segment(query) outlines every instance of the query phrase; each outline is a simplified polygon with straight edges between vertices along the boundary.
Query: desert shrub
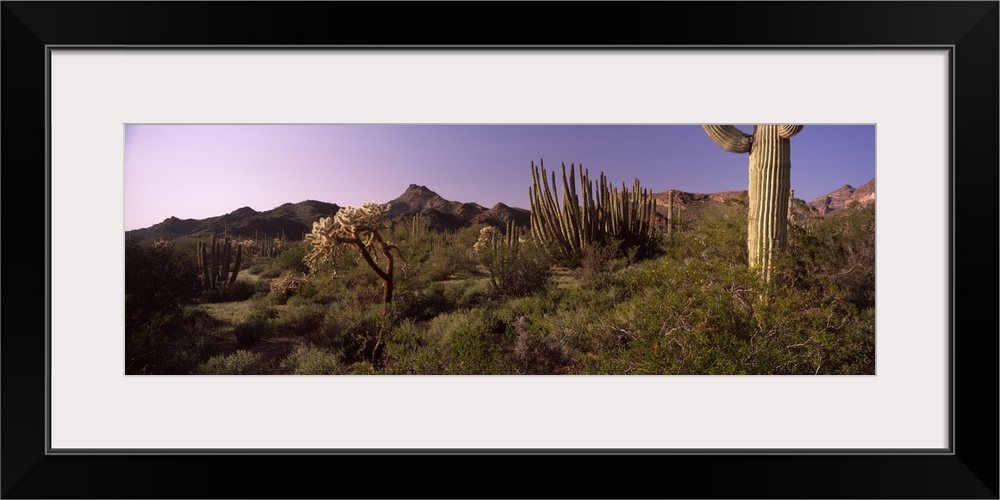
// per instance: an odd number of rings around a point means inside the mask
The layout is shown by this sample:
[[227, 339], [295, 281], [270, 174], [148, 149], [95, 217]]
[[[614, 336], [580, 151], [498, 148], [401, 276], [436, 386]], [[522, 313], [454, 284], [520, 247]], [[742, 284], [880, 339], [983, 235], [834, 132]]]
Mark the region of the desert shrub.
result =
[[529, 320], [524, 315], [514, 321], [514, 332], [516, 336], [511, 355], [517, 373], [521, 374], [538, 375], [554, 374], [561, 373], [572, 360], [574, 351], [567, 345], [555, 337], [543, 333], [531, 328]]
[[234, 333], [238, 342], [242, 345], [251, 345], [268, 335], [271, 331], [271, 326], [267, 321], [256, 318], [252, 318], [247, 321], [237, 324], [234, 328]]
[[271, 269], [278, 271], [279, 274], [288, 271], [295, 273], [308, 273], [308, 268], [303, 259], [308, 254], [309, 250], [308, 246], [302, 242], [289, 243], [278, 255], [274, 257], [271, 263]]
[[439, 340], [439, 333], [430, 333], [426, 325], [419, 325], [411, 320], [405, 318], [390, 332], [385, 351], [386, 362], [385, 369], [385, 374], [443, 374], [443, 364], [444, 358]]
[[447, 284], [443, 288], [444, 298], [457, 309], [475, 307], [483, 304], [489, 300], [495, 293], [493, 287], [488, 279], [476, 279], [475, 278]]
[[[269, 262], [261, 261], [256, 258], [247, 259], [246, 263], [247, 265], [247, 271], [249, 274], [260, 275], [265, 274], [263, 273], [269, 269]], [[276, 277], [279, 274], [275, 274]]]
[[392, 305], [393, 309], [400, 317], [421, 320], [429, 319], [453, 308], [445, 294], [445, 286], [439, 283], [429, 283], [412, 280], [403, 280], [397, 289], [394, 301]]
[[180, 356], [175, 360], [171, 359], [176, 350], [191, 350], [180, 345], [184, 342], [195, 343], [184, 339], [191, 334], [190, 324], [181, 315], [182, 308], [188, 304], [192, 304], [200, 292], [200, 281], [194, 260], [178, 252], [171, 243], [144, 244], [128, 238], [125, 243], [124, 317], [125, 339], [125, 373], [169, 373], [183, 365], [185, 356]]
[[512, 336], [508, 329], [507, 324], [500, 320], [488, 309], [479, 308], [467, 311], [460, 311], [435, 317], [428, 326], [428, 335], [438, 339], [438, 353], [443, 373], [454, 374], [497, 374], [514, 373], [505, 353], [510, 349]]
[[564, 298], [559, 312], [547, 315], [540, 327], [552, 334], [560, 334], [567, 345], [581, 351], [570, 368], [572, 373], [683, 374], [771, 374], [872, 373], [874, 365], [874, 325], [869, 310], [859, 310], [847, 301], [828, 302], [829, 290], [822, 288], [804, 288], [795, 283], [766, 284], [749, 267], [715, 256], [698, 255], [680, 262], [668, 257], [631, 266], [613, 277], [612, 288], [625, 287], [624, 293], [581, 290]]
[[340, 373], [342, 369], [338, 356], [334, 353], [327, 349], [310, 346], [299, 345], [295, 347], [291, 353], [280, 362], [280, 368], [296, 375], [331, 375]]
[[246, 321], [252, 321], [257, 320], [266, 322], [278, 316], [278, 310], [268, 298], [264, 297], [260, 297], [258, 298], [252, 299], [249, 305], [249, 313], [247, 316]]
[[312, 303], [306, 303], [289, 307], [271, 321], [272, 333], [289, 336], [308, 336], [315, 335], [323, 325], [327, 310], [324, 306]]
[[364, 305], [357, 301], [346, 301], [332, 306], [325, 317], [317, 339], [320, 346], [328, 348], [339, 355], [342, 361], [347, 364], [362, 362], [381, 363], [381, 351], [384, 347], [386, 334], [390, 331], [392, 318], [384, 314], [381, 305], [371, 303]]
[[807, 228], [792, 226], [789, 237], [789, 258], [786, 264], [787, 273], [800, 289], [811, 288], [822, 288], [828, 291], [827, 300], [840, 300], [853, 303], [859, 310], [875, 306], [875, 208], [873, 204], [866, 207], [844, 208]]
[[740, 205], [727, 205], [704, 206], [696, 220], [692, 222], [690, 230], [680, 232], [669, 238], [661, 240], [661, 252], [675, 260], [684, 262], [695, 259], [705, 262], [710, 262], [716, 259], [747, 265], [747, 217], [746, 208]]
[[283, 272], [282, 270], [272, 266], [268, 265], [262, 271], [257, 274], [263, 279], [271, 279], [279, 277]]
[[[574, 275], [587, 286], [597, 288], [607, 286], [611, 274], [625, 267], [635, 256], [634, 252], [622, 252], [620, 240], [614, 240], [609, 244], [591, 244], [583, 249], [579, 268], [574, 270]], [[621, 253], [626, 253], [626, 257], [620, 257]]]
[[239, 279], [232, 283], [224, 283], [215, 288], [205, 290], [201, 293], [200, 300], [205, 303], [215, 303], [239, 301], [247, 300], [255, 295], [259, 289], [255, 284], [249, 281]]
[[456, 278], [460, 279], [467, 278], [476, 274], [478, 264], [476, 260], [468, 250], [469, 247], [462, 247], [457, 236], [453, 235], [446, 240], [448, 244], [435, 248], [430, 260], [433, 269], [438, 271], [439, 280]]
[[271, 367], [262, 361], [259, 355], [243, 350], [238, 350], [230, 355], [221, 355], [213, 356], [193, 370], [191, 374], [202, 375], [254, 375], [267, 374], [271, 372]]
[[[481, 229], [479, 238], [473, 247], [476, 256], [480, 264], [488, 271], [494, 292], [501, 297], [510, 298], [530, 294], [544, 287], [551, 276], [551, 262], [546, 252], [542, 251], [534, 242], [519, 242], [514, 236], [503, 235], [495, 228], [488, 226]], [[508, 231], [516, 230], [509, 226]]]
[[382, 282], [363, 261], [343, 258], [336, 270], [328, 263], [320, 264], [317, 270], [310, 274], [309, 279], [298, 288], [296, 295], [324, 305], [339, 303], [349, 299], [367, 302], [381, 302], [383, 298]]
[[407, 262], [402, 273], [426, 281], [441, 281], [449, 279], [466, 277], [475, 273], [477, 264], [468, 251], [471, 246], [461, 247], [455, 244], [459, 233], [436, 231], [429, 228], [429, 220], [420, 216], [394, 224], [391, 231], [391, 240], [396, 241]]
[[193, 303], [200, 290], [200, 281], [195, 262], [186, 256], [179, 254], [171, 244], [143, 244], [127, 238], [125, 242], [125, 274], [124, 278], [125, 302], [125, 328], [127, 332], [157, 317], [165, 317], [178, 313], [183, 305]]
[[125, 367], [125, 374], [186, 374], [216, 348], [217, 340], [206, 332], [219, 327], [219, 322], [201, 311], [193, 315], [186, 310], [182, 313], [156, 317], [150, 322], [140, 326], [126, 334]]

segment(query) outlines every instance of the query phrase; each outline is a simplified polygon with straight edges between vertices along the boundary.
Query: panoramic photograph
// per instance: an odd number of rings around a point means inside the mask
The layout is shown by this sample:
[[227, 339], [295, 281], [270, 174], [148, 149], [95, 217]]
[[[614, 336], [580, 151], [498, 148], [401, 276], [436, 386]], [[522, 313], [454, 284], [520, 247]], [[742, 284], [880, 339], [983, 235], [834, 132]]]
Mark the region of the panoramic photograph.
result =
[[134, 375], [875, 375], [876, 126], [872, 125], [688, 124], [683, 125], [129, 124], [124, 126], [124, 373]]

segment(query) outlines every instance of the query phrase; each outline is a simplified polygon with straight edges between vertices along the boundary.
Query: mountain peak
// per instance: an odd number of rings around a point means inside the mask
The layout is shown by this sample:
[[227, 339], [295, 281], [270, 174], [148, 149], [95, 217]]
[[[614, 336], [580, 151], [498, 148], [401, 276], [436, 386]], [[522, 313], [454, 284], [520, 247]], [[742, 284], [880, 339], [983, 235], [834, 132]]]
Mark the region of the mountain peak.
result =
[[406, 190], [406, 192], [413, 192], [430, 193], [434, 193], [430, 189], [423, 185], [410, 184]]
[[849, 184], [847, 184], [836, 190], [819, 197], [808, 203], [821, 215], [825, 215], [830, 212], [849, 206], [854, 202], [865, 205], [875, 202], [875, 180], [874, 178], [856, 189]]

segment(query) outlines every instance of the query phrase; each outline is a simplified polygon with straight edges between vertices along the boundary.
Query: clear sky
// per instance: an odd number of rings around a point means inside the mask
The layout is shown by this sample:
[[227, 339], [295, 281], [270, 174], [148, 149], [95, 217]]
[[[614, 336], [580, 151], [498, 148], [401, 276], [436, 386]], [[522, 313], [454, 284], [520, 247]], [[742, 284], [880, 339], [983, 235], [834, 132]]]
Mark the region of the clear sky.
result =
[[[529, 209], [530, 163], [543, 160], [547, 171], [558, 169], [562, 163], [584, 165], [594, 179], [602, 170], [612, 183], [631, 185], [637, 176], [643, 187], [659, 193], [671, 189], [702, 193], [748, 189], [748, 155], [725, 152], [711, 141], [699, 125], [125, 125], [125, 230], [149, 227], [170, 217], [201, 219], [226, 214], [246, 205], [258, 211], [311, 199], [355, 207], [365, 201], [387, 202], [399, 196], [411, 184], [425, 185], [447, 200], [478, 203], [488, 208], [499, 202]], [[809, 201], [847, 184], [857, 187], [875, 177], [875, 125], [807, 125], [792, 140], [792, 187], [796, 197]], [[737, 125], [748, 133], [753, 126]]]

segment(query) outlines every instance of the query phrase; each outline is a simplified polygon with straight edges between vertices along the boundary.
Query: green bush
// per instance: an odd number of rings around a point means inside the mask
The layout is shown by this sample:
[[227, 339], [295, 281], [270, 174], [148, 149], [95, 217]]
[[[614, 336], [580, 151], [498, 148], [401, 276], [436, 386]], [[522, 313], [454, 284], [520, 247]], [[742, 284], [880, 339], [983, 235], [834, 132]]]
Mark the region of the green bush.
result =
[[501, 374], [514, 373], [507, 354], [511, 347], [513, 335], [508, 330], [508, 326], [489, 310], [480, 308], [467, 311], [460, 311], [439, 316], [433, 319], [428, 326], [428, 336], [437, 339], [437, 353], [444, 374]]
[[254, 318], [239, 324], [234, 327], [234, 333], [238, 342], [242, 345], [251, 345], [270, 334], [271, 330], [270, 324], [264, 320]]
[[200, 300], [205, 303], [216, 303], [240, 301], [249, 299], [259, 292], [259, 286], [249, 281], [238, 279], [236, 282], [221, 284], [217, 288], [204, 290], [201, 295]]
[[875, 303], [875, 205], [864, 207], [846, 208], [833, 212], [826, 218], [807, 227], [792, 226], [789, 237], [790, 249], [786, 265], [787, 273], [799, 289], [812, 288], [822, 288], [827, 291], [826, 300], [841, 300], [852, 303], [859, 309], [874, 307]]
[[302, 303], [288, 308], [271, 321], [272, 333], [285, 336], [315, 336], [323, 326], [327, 309], [322, 305], [311, 303]]
[[192, 303], [200, 291], [200, 280], [195, 262], [174, 250], [170, 243], [142, 244], [128, 237], [125, 242], [125, 274], [124, 279], [125, 301], [125, 328], [127, 333], [157, 317], [163, 318], [178, 313], [183, 305]]
[[511, 355], [518, 374], [543, 375], [563, 373], [566, 368], [572, 361], [574, 352], [566, 343], [557, 338], [532, 329], [526, 316], [521, 316], [515, 321], [514, 326], [516, 337]]
[[363, 361], [378, 364], [381, 358], [381, 350], [384, 346], [384, 338], [391, 329], [391, 318], [383, 314], [382, 304], [361, 305], [357, 302], [344, 302], [331, 306], [325, 317], [317, 341], [320, 345], [338, 353], [345, 365]]
[[157, 318], [126, 333], [125, 374], [185, 374], [214, 351], [217, 341], [215, 337], [204, 333], [211, 329], [218, 328], [220, 323], [203, 312], [192, 313], [187, 308], [181, 313]]
[[272, 372], [271, 367], [262, 361], [259, 355], [243, 350], [239, 350], [229, 355], [221, 355], [213, 356], [193, 370], [192, 374], [199, 375], [255, 375], [268, 374]]
[[309, 346], [299, 345], [285, 358], [281, 361], [280, 366], [282, 369], [296, 375], [333, 375], [342, 372], [342, 367], [336, 354], [327, 349]]
[[444, 297], [446, 301], [454, 306], [455, 309], [468, 308], [485, 304], [495, 293], [494, 289], [489, 279], [483, 278], [481, 279], [475, 278], [447, 284], [443, 288]]
[[[512, 298], [530, 294], [544, 287], [551, 276], [551, 262], [548, 255], [533, 242], [520, 242], [512, 237], [499, 234], [499, 230], [491, 227], [481, 229], [481, 235], [474, 247], [476, 256], [479, 262], [489, 273], [491, 285], [498, 296], [505, 298]], [[511, 227], [507, 230], [516, 230]]]
[[[127, 237], [125, 242], [124, 263], [125, 270], [124, 289], [125, 373], [172, 373], [184, 367], [186, 356], [180, 355], [180, 351], [189, 352], [193, 349], [200, 349], [198, 338], [190, 338], [190, 323], [180, 314], [185, 305], [192, 304], [200, 292], [200, 281], [195, 262], [176, 250], [173, 244], [164, 241], [146, 245]], [[183, 343], [192, 344], [184, 348]]]
[[308, 254], [309, 250], [303, 242], [296, 242], [290, 244], [281, 251], [278, 255], [274, 257], [271, 264], [271, 268], [278, 271], [279, 274], [288, 271], [303, 274], [309, 271], [303, 259]]
[[408, 318], [416, 320], [426, 320], [452, 309], [453, 305], [445, 295], [445, 286], [440, 283], [430, 283], [411, 280], [403, 280], [398, 286], [392, 306], [395, 312], [402, 318]]

